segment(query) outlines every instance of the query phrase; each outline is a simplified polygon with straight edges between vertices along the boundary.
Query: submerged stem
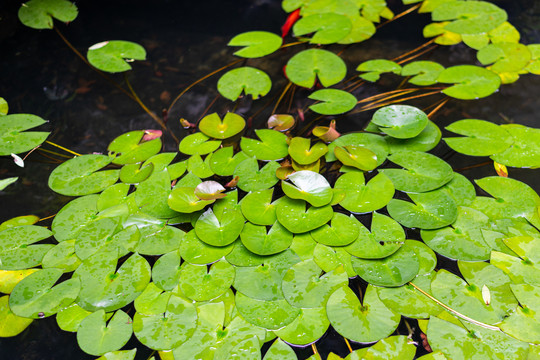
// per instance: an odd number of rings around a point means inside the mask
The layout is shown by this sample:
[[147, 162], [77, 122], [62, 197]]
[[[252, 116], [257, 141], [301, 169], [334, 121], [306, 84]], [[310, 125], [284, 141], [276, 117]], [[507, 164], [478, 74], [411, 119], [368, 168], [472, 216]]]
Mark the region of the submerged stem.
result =
[[50, 145], [54, 146], [63, 150], [67, 152], [76, 156], [80, 156], [82, 155], [78, 153], [64, 147], [60, 145], [54, 143], [50, 141], [47, 140], [44, 142]]
[[385, 25], [394, 21], [414, 11], [419, 8], [422, 4], [418, 4], [394, 16], [393, 18], [386, 21], [385, 22], [378, 25], [377, 28], [378, 29]]
[[272, 111], [272, 113], [273, 115], [276, 111], [281, 101], [285, 95], [292, 85], [292, 82], [289, 82], [285, 87], [283, 91], [277, 101]]
[[440, 94], [440, 91], [432, 91], [434, 92], [430, 92], [423, 94], [421, 94], [404, 98], [397, 99], [392, 101], [385, 102], [374, 106], [368, 105], [365, 106], [356, 111], [350, 113], [352, 114], [366, 111], [371, 110], [389, 105], [400, 102], [428, 96], [436, 94]]
[[442, 100], [428, 115], [427, 113], [427, 117], [431, 119], [431, 117], [445, 105], [445, 104], [451, 99], [447, 97], [447, 98]]
[[351, 354], [353, 351], [353, 350], [347, 338], [345, 337], [343, 337], [344, 340]]
[[312, 342], [311, 346], [314, 353], [314, 354], [319, 355], [317, 348], [314, 342], [313, 344]]

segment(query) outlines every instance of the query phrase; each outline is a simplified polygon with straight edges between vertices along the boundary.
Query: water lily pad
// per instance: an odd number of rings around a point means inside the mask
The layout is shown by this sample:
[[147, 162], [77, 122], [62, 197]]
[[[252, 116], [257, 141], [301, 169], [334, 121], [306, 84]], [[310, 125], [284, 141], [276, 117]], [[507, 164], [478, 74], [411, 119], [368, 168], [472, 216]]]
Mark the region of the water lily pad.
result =
[[302, 170], [289, 175], [288, 178], [294, 185], [284, 181], [281, 183], [283, 191], [289, 198], [305, 200], [315, 207], [325, 206], [331, 202], [333, 196], [333, 192], [328, 182], [325, 177], [315, 172], [306, 170]]
[[116, 182], [119, 176], [119, 170], [108, 170], [98, 171], [110, 163], [113, 159], [104, 155], [83, 155], [68, 160], [57, 167], [52, 171], [48, 181], [49, 187], [54, 191], [63, 195], [72, 196], [78, 196], [96, 193], [100, 192]]
[[79, 259], [83, 260], [95, 253], [103, 247], [112, 239], [112, 235], [116, 232], [118, 224], [117, 219], [106, 218], [99, 219], [87, 225], [78, 233], [74, 248], [77, 256]]
[[211, 170], [216, 174], [220, 176], [229, 176], [233, 175], [236, 168], [240, 163], [249, 158], [250, 157], [241, 151], [237, 153], [233, 156], [233, 147], [228, 146], [219, 149], [208, 156], [210, 157], [209, 162]]
[[297, 356], [292, 348], [281, 340], [277, 339], [270, 347], [266, 353], [263, 360], [297, 360]]
[[241, 292], [236, 292], [236, 304], [238, 312], [245, 320], [254, 325], [270, 330], [276, 330], [282, 328], [290, 323], [300, 315], [300, 309], [293, 307], [285, 299], [271, 301], [254, 299], [242, 294]]
[[298, 263], [293, 266], [286, 272], [282, 282], [282, 289], [285, 299], [292, 305], [299, 308], [323, 308], [331, 294], [338, 288], [348, 284], [348, 277], [342, 265], [322, 276], [322, 269], [311, 259], [309, 259]]
[[254, 158], [248, 158], [239, 164], [236, 168], [233, 175], [239, 177], [237, 186], [241, 189], [247, 192], [254, 191], [259, 191], [268, 189], [275, 185], [279, 180], [276, 176], [276, 170], [280, 167], [279, 163], [272, 161], [269, 162], [260, 169], [256, 159]]
[[515, 43], [497, 43], [487, 45], [478, 51], [477, 56], [478, 60], [484, 65], [494, 64], [490, 66], [490, 70], [500, 74], [500, 73], [511, 72], [518, 72], [528, 65], [531, 59], [531, 53], [526, 45]]
[[131, 70], [131, 65], [128, 64], [134, 60], [146, 60], [146, 52], [143, 46], [136, 43], [128, 41], [113, 40], [111, 41], [106, 41], [95, 44], [89, 47], [87, 54], [88, 61], [95, 67], [100, 70], [111, 73], [116, 73]]
[[35, 319], [46, 317], [53, 315], [63, 308], [72, 303], [77, 297], [81, 288], [80, 283], [78, 279], [70, 279], [56, 284], [64, 272], [60, 269], [49, 268], [36, 272], [26, 277], [15, 286], [9, 298], [9, 306], [14, 314], [18, 316]]
[[251, 157], [255, 157], [258, 160], [263, 160], [265, 161], [282, 159], [288, 155], [288, 151], [287, 136], [278, 131], [265, 129], [258, 129], [254, 131], [261, 141], [253, 139], [242, 137], [240, 144], [241, 150]]
[[9, 178], [1, 179], [0, 182], [0, 191], [4, 190], [6, 187], [14, 183], [18, 180], [18, 177], [11, 177]]
[[74, 239], [79, 231], [90, 222], [95, 219], [95, 216], [97, 212], [97, 203], [99, 196], [97, 195], [88, 195], [73, 200], [66, 204], [58, 213], [52, 222], [51, 229], [54, 233], [56, 240], [60, 242], [70, 239]]
[[421, 86], [425, 86], [432, 85], [437, 83], [437, 79], [440, 73], [444, 70], [444, 66], [443, 66], [436, 62], [432, 61], [414, 61], [407, 64], [402, 67], [401, 72], [401, 76], [413, 76], [407, 81], [415, 85]]
[[179, 281], [179, 289], [189, 298], [196, 301], [206, 301], [216, 298], [228, 290], [234, 281], [235, 273], [234, 267], [225, 261], [218, 261], [210, 266], [208, 270], [206, 265], [193, 265], [186, 262], [181, 267]]
[[331, 324], [339, 334], [353, 341], [364, 343], [369, 343], [377, 341], [390, 335], [398, 326], [400, 319], [400, 315], [395, 313], [389, 309], [382, 303], [378, 297], [375, 289], [370, 285], [368, 285], [362, 304], [354, 292], [348, 287], [344, 286], [335, 291], [330, 297], [327, 304], [327, 314]]
[[364, 146], [359, 146], [349, 145], [344, 147], [336, 146], [334, 149], [334, 154], [339, 161], [345, 166], [355, 168], [364, 171], [370, 171], [376, 168], [378, 163], [377, 159], [377, 155], [372, 151]]
[[197, 312], [195, 306], [182, 298], [172, 295], [166, 305], [158, 312], [151, 314], [141, 314], [137, 311], [133, 318], [133, 330], [138, 340], [142, 343], [150, 348], [157, 350], [169, 350], [178, 346], [188, 340], [195, 331], [197, 323]]
[[143, 141], [143, 137], [145, 136], [146, 132], [142, 130], [137, 131], [132, 131], [121, 135], [114, 139], [108, 146], [109, 156], [113, 157], [112, 163], [121, 165], [128, 164], [133, 164], [144, 161], [155, 155], [160, 151], [162, 144], [161, 139], [157, 138], [149, 141]]
[[402, 227], [393, 219], [385, 215], [373, 212], [371, 224], [371, 233], [365, 226], [360, 223], [360, 231], [357, 239], [352, 243], [344, 248], [349, 253], [357, 257], [367, 259], [379, 259], [387, 257], [397, 251], [403, 244], [405, 240], [405, 233]]
[[460, 34], [475, 34], [484, 33], [494, 29], [503, 23], [507, 20], [507, 15], [505, 11], [494, 4], [484, 1], [480, 1], [473, 3], [468, 3], [465, 1], [450, 1], [439, 5], [434, 8], [432, 14], [432, 20], [437, 21], [455, 20], [445, 26], [445, 29]]
[[379, 173], [366, 184], [364, 175], [360, 172], [354, 171], [343, 174], [339, 177], [335, 184], [335, 189], [342, 189], [345, 193], [345, 198], [339, 204], [347, 210], [356, 213], [365, 213], [377, 210], [385, 206], [393, 197], [395, 190], [393, 183], [384, 173]]
[[36, 115], [26, 114], [12, 114], [10, 115], [5, 115], [0, 117], [0, 156], [21, 153], [31, 150], [45, 141], [50, 133], [48, 132], [27, 132], [23, 131], [46, 123], [46, 121]]
[[189, 155], [204, 155], [212, 152], [219, 148], [221, 141], [217, 140], [210, 140], [210, 137], [201, 132], [196, 132], [198, 133], [191, 134], [183, 138], [179, 146], [179, 150], [183, 153]]
[[383, 339], [370, 347], [358, 349], [354, 351], [345, 358], [347, 360], [354, 360], [367, 359], [380, 360], [392, 358], [407, 360], [411, 360], [415, 358], [416, 350], [415, 344], [405, 335], [395, 335], [387, 338]]
[[518, 300], [520, 304], [510, 316], [504, 319], [500, 326], [505, 333], [522, 341], [538, 345], [540, 342], [538, 339], [540, 332], [540, 316], [538, 315], [540, 311], [537, 300], [540, 295], [540, 287], [536, 287], [528, 284], [510, 284], [512, 291]]
[[100, 310], [84, 318], [77, 331], [77, 341], [82, 350], [87, 353], [96, 356], [102, 355], [108, 352], [118, 350], [124, 346], [130, 338], [132, 333], [131, 317], [121, 310], [117, 310], [114, 316], [106, 324], [107, 316], [104, 310]]
[[500, 153], [504, 151], [512, 145], [514, 141], [512, 135], [502, 127], [487, 121], [474, 119], [465, 119], [453, 123], [446, 127], [446, 129], [453, 132], [465, 136], [463, 137], [456, 137], [444, 138], [445, 142], [454, 150], [461, 153], [472, 156], [487, 156]]
[[136, 347], [135, 349], [127, 350], [122, 350], [110, 352], [105, 354], [97, 359], [95, 360], [134, 360], [136, 353]]
[[376, 30], [375, 26], [373, 22], [361, 16], [357, 16], [353, 13], [348, 15], [350, 22], [351, 20], [352, 27], [351, 31], [345, 37], [338, 41], [339, 44], [350, 44], [364, 41], [370, 38], [375, 34]]
[[7, 270], [0, 270], [0, 292], [6, 294], [10, 294], [15, 286], [23, 279], [31, 274], [40, 270], [40, 269], [35, 268], [33, 269], [15, 270], [11, 271]]
[[236, 209], [226, 208], [221, 216], [218, 218], [210, 208], [200, 216], [196, 222], [195, 227], [196, 233], [200, 240], [212, 246], [225, 246], [230, 244], [236, 240], [240, 234], [244, 226], [245, 220], [240, 209]]
[[203, 209], [207, 205], [212, 203], [216, 200], [202, 200], [197, 197], [194, 192], [196, 188], [192, 187], [175, 187], [171, 192], [168, 198], [167, 202], [170, 208], [176, 211], [183, 213], [193, 213]]
[[330, 246], [345, 246], [355, 241], [359, 234], [360, 228], [359, 222], [355, 219], [353, 215], [347, 216], [340, 213], [334, 213], [330, 225], [326, 224], [310, 232], [311, 236], [319, 243]]
[[15, 336], [19, 334], [27, 328], [34, 320], [30, 318], [21, 317], [14, 314], [11, 310], [8, 303], [9, 299], [9, 296], [2, 296], [0, 299], [0, 335], [2, 338]]
[[264, 71], [251, 67], [246, 66], [231, 70], [224, 74], [219, 80], [217, 84], [217, 89], [222, 96], [232, 101], [236, 101], [242, 94], [249, 95], [254, 99], [264, 96], [270, 91], [272, 82], [269, 76]]
[[214, 113], [203, 117], [199, 123], [199, 129], [207, 136], [218, 139], [225, 139], [233, 136], [241, 132], [245, 126], [245, 121], [240, 115], [233, 113], [227, 112], [222, 121], [218, 114]]
[[[73, 275], [81, 281], [81, 291], [79, 295], [77, 303], [84, 309], [88, 311], [96, 311], [100, 309], [107, 311], [112, 311], [120, 308], [132, 302], [144, 289], [150, 281], [151, 273], [150, 266], [146, 260], [141, 256], [137, 254], [132, 255], [117, 269], [117, 254], [113, 252], [98, 252], [85, 260], [78, 268]], [[121, 292], [122, 296], [118, 296]]]
[[323, 225], [333, 217], [333, 212], [332, 207], [328, 205], [321, 207], [311, 207], [306, 210], [306, 202], [302, 200], [296, 200], [288, 198], [284, 198], [278, 205], [276, 209], [277, 220], [286, 228], [293, 233], [301, 233], [313, 230]]
[[234, 55], [246, 58], [254, 58], [263, 57], [272, 53], [279, 49], [282, 43], [282, 39], [278, 35], [264, 31], [251, 31], [239, 34], [232, 38], [227, 45], [230, 46], [242, 46], [243, 48], [235, 52]]
[[501, 153], [495, 154], [491, 157], [494, 161], [507, 166], [533, 168], [540, 167], [540, 146], [537, 140], [540, 135], [540, 130], [535, 128], [531, 128], [516, 124], [508, 124], [500, 126], [513, 136], [513, 145]]
[[428, 118], [426, 114], [416, 107], [405, 105], [392, 105], [381, 108], [373, 114], [372, 122], [377, 125], [381, 131], [392, 137], [402, 139], [412, 138], [420, 134], [427, 124]]
[[49, 244], [33, 244], [53, 236], [52, 232], [44, 227], [33, 225], [24, 225], [22, 226], [10, 227], [0, 232], [0, 270], [22, 270], [28, 268], [34, 267], [40, 264], [44, 255], [55, 245]]
[[377, 59], [375, 60], [369, 60], [362, 63], [356, 68], [357, 71], [366, 72], [358, 76], [367, 81], [374, 82], [378, 81], [382, 73], [393, 73], [399, 75], [401, 72], [401, 66], [393, 61], [382, 59]]
[[[517, 257], [500, 252], [494, 251], [491, 254], [490, 262], [495, 266], [499, 268], [512, 279], [514, 283], [522, 284], [523, 283], [530, 284], [534, 286], [540, 286], [539, 275], [540, 277], [540, 262], [537, 260], [532, 260], [524, 255]], [[516, 242], [520, 240], [514, 239]]]
[[342, 265], [350, 279], [357, 275], [352, 266], [352, 262], [351, 261], [352, 255], [345, 250], [344, 247], [332, 247], [328, 246], [318, 243], [317, 242], [315, 248], [313, 249], [312, 258], [320, 268], [327, 273], [334, 270]]
[[240, 235], [241, 241], [248, 250], [259, 255], [269, 255], [278, 253], [286, 249], [291, 245], [293, 238], [293, 234], [276, 221], [267, 233], [266, 227], [262, 225], [255, 225], [250, 223], [246, 223]]
[[135, 249], [134, 249], [137, 253], [147, 255], [161, 255], [169, 252], [178, 249], [186, 234], [181, 230], [173, 226], [153, 224], [140, 228], [140, 239]]
[[317, 78], [325, 88], [338, 83], [345, 77], [347, 69], [345, 63], [340, 57], [330, 51], [319, 49], [308, 49], [298, 53], [289, 59], [285, 69], [286, 75], [290, 81], [299, 86], [307, 88], [312, 88], [315, 84]]
[[347, 16], [331, 12], [327, 13], [320, 13], [304, 16], [294, 24], [293, 29], [294, 35], [297, 37], [314, 33], [309, 42], [313, 44], [328, 44], [335, 43], [342, 39], [351, 31], [352, 25]]
[[27, 2], [19, 9], [18, 16], [20, 21], [27, 26], [36, 29], [53, 29], [53, 18], [66, 23], [72, 22], [78, 16], [78, 10], [75, 4], [69, 1], [63, 0], [32, 0]]
[[137, 185], [136, 190], [133, 195], [135, 202], [140, 210], [141, 211], [149, 215], [160, 218], [169, 218], [175, 216], [177, 213], [170, 208], [168, 203], [171, 196], [171, 180], [167, 168], [159, 172], [154, 172], [148, 179]]
[[377, 158], [377, 166], [379, 166], [385, 161], [388, 154], [388, 147], [384, 138], [380, 135], [365, 133], [351, 133], [339, 137], [334, 141], [328, 145], [328, 152], [326, 155], [326, 161], [329, 162], [337, 160], [334, 153], [335, 147], [339, 146], [343, 147], [350, 146], [363, 146], [376, 154]]
[[501, 83], [501, 78], [493, 72], [484, 68], [472, 65], [459, 65], [447, 68], [441, 72], [437, 80], [442, 83], [449, 83], [454, 85], [442, 90], [443, 93], [451, 97], [464, 100], [471, 100], [485, 97], [490, 95], [497, 91]]
[[401, 286], [415, 278], [419, 270], [419, 261], [418, 257], [413, 249], [407, 246], [402, 246], [397, 251], [386, 257], [381, 259], [362, 259], [355, 257], [352, 258], [352, 264], [355, 271], [360, 277], [369, 283], [376, 286], [393, 287]]
[[120, 170], [119, 178], [123, 183], [130, 184], [137, 184], [147, 179], [154, 170], [154, 165], [150, 164], [142, 167], [142, 163], [137, 163], [135, 164], [127, 164], [123, 166]]
[[323, 142], [318, 142], [312, 145], [310, 139], [299, 137], [293, 137], [290, 141], [288, 152], [292, 159], [298, 163], [298, 164], [305, 165], [311, 164], [316, 161], [327, 153], [328, 147]]
[[298, 317], [289, 324], [282, 328], [274, 331], [279, 338], [290, 344], [297, 345], [307, 345], [316, 341], [324, 335], [329, 327], [330, 323], [327, 317], [325, 307], [319, 308], [301, 308]]

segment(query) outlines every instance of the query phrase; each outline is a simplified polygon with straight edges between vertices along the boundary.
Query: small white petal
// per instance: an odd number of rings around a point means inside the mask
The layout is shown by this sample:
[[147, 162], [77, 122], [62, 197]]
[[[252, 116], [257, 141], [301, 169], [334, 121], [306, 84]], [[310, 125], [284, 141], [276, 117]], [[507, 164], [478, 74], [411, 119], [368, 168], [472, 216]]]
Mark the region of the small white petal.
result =
[[490, 305], [491, 299], [490, 291], [488, 287], [485, 285], [483, 285], [482, 290], [482, 295], [484, 302], [486, 305]]
[[16, 165], [23, 168], [24, 166], [24, 162], [22, 158], [21, 158], [17, 155], [12, 153], [11, 155], [13, 158]]

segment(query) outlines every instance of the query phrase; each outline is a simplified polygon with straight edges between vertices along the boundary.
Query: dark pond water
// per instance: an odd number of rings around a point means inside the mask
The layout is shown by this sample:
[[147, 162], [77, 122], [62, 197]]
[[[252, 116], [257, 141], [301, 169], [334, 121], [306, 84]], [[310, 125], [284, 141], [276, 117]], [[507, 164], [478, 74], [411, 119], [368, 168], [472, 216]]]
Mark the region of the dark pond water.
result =
[[[158, 114], [180, 91], [196, 79], [235, 60], [226, 44], [234, 34], [250, 30], [267, 30], [277, 33], [286, 17], [277, 0], [210, 0], [188, 1], [171, 0], [137, 1], [118, 0], [114, 1], [94, 0], [77, 3], [81, 13], [74, 23], [59, 28], [83, 54], [89, 46], [101, 41], [118, 39], [139, 42], [148, 50], [148, 61], [134, 63], [134, 71], [128, 75], [140, 97]], [[108, 143], [119, 134], [136, 129], [158, 128], [156, 124], [133, 102], [100, 78], [75, 56], [53, 31], [36, 31], [21, 26], [15, 15], [21, 1], [2, 0], [0, 7], [0, 48], [2, 52], [2, 64], [0, 68], [0, 95], [8, 101], [11, 113], [32, 113], [49, 120], [50, 140], [81, 153], [105, 151]], [[540, 76], [526, 75], [514, 84], [503, 86], [500, 91], [489, 98], [471, 102], [453, 100], [433, 119], [440, 127], [462, 118], [479, 118], [501, 123], [509, 121], [536, 127], [540, 125]], [[8, 159], [0, 158], [0, 178], [20, 175], [20, 180], [0, 193], [0, 222], [14, 216], [32, 214], [44, 217], [56, 213], [69, 199], [55, 194], [45, 186], [48, 175], [55, 165], [47, 163], [47, 159], [37, 155], [29, 158], [25, 170], [19, 169]], [[0, 360], [92, 359], [79, 350], [74, 335], [60, 331], [52, 318], [35, 322], [19, 336], [11, 339], [0, 339]], [[370, 41], [348, 48], [344, 55], [351, 67], [370, 58], [392, 58], [423, 43], [420, 30], [430, 21], [427, 16], [411, 15], [382, 28]], [[172, 110], [168, 117], [171, 125], [179, 138], [188, 134], [177, 124], [180, 116], [194, 123], [217, 95], [214, 77], [193, 88]], [[524, 44], [540, 42], [540, 2], [525, 0], [518, 1], [504, 0], [495, 2], [509, 12], [511, 22], [520, 30]], [[449, 48], [440, 48], [424, 57], [449, 65], [474, 62], [474, 53], [462, 45]], [[283, 65], [297, 49], [291, 49], [252, 63], [266, 70], [275, 79], [281, 79], [280, 73]], [[478, 163], [484, 159], [459, 156], [442, 144], [433, 151], [458, 169]], [[348, 352], [340, 336], [330, 331], [318, 345], [323, 356], [332, 350], [344, 357]], [[362, 129], [372, 114], [363, 113], [341, 118], [337, 128], [343, 132]], [[540, 190], [540, 170], [511, 170], [511, 175]], [[356, 92], [358, 99], [396, 86], [395, 78]], [[237, 108], [249, 116], [265, 103], [264, 99], [257, 102], [242, 101]], [[471, 179], [494, 174], [494, 170], [484, 167], [463, 171]], [[217, 100], [211, 111], [224, 111], [232, 108], [230, 102]], [[275, 81], [269, 99], [278, 94], [286, 80]], [[432, 104], [432, 100], [422, 100], [411, 104], [421, 107]], [[309, 357], [311, 349], [298, 350], [300, 359]], [[390, 5], [398, 13], [402, 8], [398, 0]], [[267, 118], [264, 111], [253, 123], [258, 124]], [[146, 359], [150, 353], [141, 350], [136, 358]], [[165, 148], [174, 151], [174, 144], [170, 139]], [[403, 323], [398, 330], [403, 334], [408, 333]], [[133, 340], [128, 346], [143, 348]], [[451, 267], [453, 262], [440, 259]], [[114, 78], [123, 81], [121, 76]]]

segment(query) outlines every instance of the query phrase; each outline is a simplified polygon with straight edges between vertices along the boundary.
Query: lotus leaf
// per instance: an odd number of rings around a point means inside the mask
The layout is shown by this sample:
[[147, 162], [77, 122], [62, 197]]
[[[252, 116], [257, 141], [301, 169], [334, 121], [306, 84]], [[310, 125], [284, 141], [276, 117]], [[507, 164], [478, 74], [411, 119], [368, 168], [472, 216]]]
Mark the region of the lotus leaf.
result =
[[474, 119], [465, 119], [453, 123], [446, 127], [446, 129], [461, 135], [465, 135], [465, 137], [444, 138], [445, 142], [454, 150], [467, 155], [474, 156], [487, 156], [500, 153], [504, 151], [512, 145], [514, 141], [512, 135], [502, 127], [487, 121]]
[[15, 336], [19, 334], [27, 328], [33, 321], [33, 319], [24, 317], [17, 316], [11, 311], [8, 303], [9, 299], [8, 295], [0, 297], [0, 337], [11, 337]]
[[392, 105], [381, 108], [374, 113], [372, 120], [373, 123], [379, 126], [379, 129], [388, 135], [395, 138], [404, 139], [412, 138], [420, 134], [427, 124], [428, 118], [426, 114], [416, 107], [405, 105]]
[[498, 75], [491, 71], [474, 65], [460, 65], [447, 68], [441, 72], [437, 80], [442, 83], [449, 83], [454, 85], [442, 90], [444, 94], [458, 99], [467, 100], [482, 98], [490, 95], [497, 91], [501, 83], [501, 79]]
[[260, 141], [243, 137], [240, 142], [240, 146], [243, 152], [245, 152], [249, 157], [254, 157], [258, 160], [278, 160], [287, 156], [288, 152], [287, 136], [275, 130], [259, 129], [255, 131], [256, 135], [262, 140]]
[[312, 88], [315, 84], [317, 78], [324, 87], [328, 87], [338, 83], [345, 77], [347, 69], [345, 64], [341, 58], [335, 54], [329, 51], [320, 49], [310, 49], [300, 52], [289, 59], [285, 69], [286, 75], [290, 81], [299, 86], [307, 88]]
[[282, 328], [274, 331], [275, 334], [282, 340], [294, 345], [307, 345], [316, 341], [324, 335], [328, 329], [330, 324], [326, 314], [326, 307], [320, 308], [301, 308], [298, 317], [289, 324]]
[[235, 52], [234, 55], [246, 58], [254, 58], [263, 57], [272, 53], [279, 49], [282, 44], [282, 39], [278, 36], [272, 33], [264, 31], [251, 31], [238, 34], [229, 41], [228, 46], [242, 46], [243, 48]]
[[531, 128], [516, 124], [509, 124], [500, 126], [513, 136], [513, 145], [503, 152], [502, 153], [494, 154], [491, 158], [498, 163], [509, 166], [518, 167], [526, 167], [535, 168], [540, 167], [540, 146], [538, 140], [537, 140], [540, 135], [540, 129]]
[[388, 176], [392, 181], [396, 189], [406, 192], [427, 192], [439, 188], [452, 180], [454, 174], [450, 165], [441, 159], [431, 154], [415, 151], [404, 150], [391, 155], [387, 158], [396, 164], [408, 169], [381, 169], [380, 172]]
[[107, 316], [104, 310], [100, 310], [86, 317], [81, 323], [77, 331], [77, 341], [82, 350], [89, 354], [97, 356], [113, 351], [118, 350], [124, 346], [130, 338], [132, 333], [131, 317], [121, 310], [117, 310], [115, 314], [106, 325]]
[[53, 29], [53, 18], [66, 23], [72, 22], [78, 16], [78, 10], [75, 4], [69, 1], [63, 0], [32, 0], [27, 2], [19, 9], [18, 16], [20, 21], [26, 26], [36, 29]]
[[247, 321], [252, 324], [269, 330], [277, 330], [291, 323], [300, 313], [300, 309], [293, 307], [284, 299], [271, 301], [254, 299], [242, 294], [241, 292], [236, 292], [236, 304], [238, 312]]
[[24, 225], [22, 226], [10, 227], [0, 232], [0, 270], [22, 270], [36, 266], [40, 264], [44, 255], [55, 245], [47, 244], [35, 244], [35, 243], [48, 238], [53, 234], [49, 229], [35, 225]]
[[330, 297], [327, 304], [327, 314], [331, 324], [339, 334], [349, 339], [357, 342], [366, 343], [375, 342], [388, 336], [395, 330], [398, 325], [400, 320], [400, 316], [389, 309], [379, 300], [374, 286], [368, 285], [364, 298], [363, 303], [361, 303], [355, 293], [349, 287], [342, 287], [335, 291]]
[[399, 75], [401, 72], [401, 66], [393, 61], [381, 59], [375, 60], [369, 60], [362, 63], [356, 68], [357, 71], [366, 72], [358, 76], [367, 81], [374, 82], [378, 81], [382, 73], [393, 73]]
[[444, 70], [444, 66], [443, 66], [436, 62], [432, 61], [416, 61], [409, 63], [402, 67], [401, 72], [401, 76], [414, 76], [407, 81], [415, 85], [422, 86], [432, 85], [437, 83], [437, 79], [440, 73]]
[[335, 43], [344, 38], [352, 30], [352, 25], [347, 16], [331, 12], [329, 13], [318, 13], [302, 17], [301, 19], [294, 24], [293, 31], [295, 36], [298, 37], [309, 34], [314, 33], [309, 42], [313, 44], [328, 44]]
[[342, 189], [345, 193], [345, 197], [339, 204], [346, 209], [354, 213], [364, 213], [377, 210], [385, 206], [392, 198], [394, 194], [394, 186], [392, 182], [387, 176], [382, 173], [377, 174], [366, 185], [364, 175], [360, 172], [354, 171], [341, 175], [335, 183], [335, 189]]
[[390, 216], [404, 226], [411, 228], [430, 229], [435, 229], [450, 225], [456, 220], [458, 212], [456, 203], [450, 195], [442, 189], [438, 189], [430, 192], [416, 194], [410, 193], [408, 195], [414, 203], [409, 202], [397, 199], [393, 199], [387, 204], [387, 209]]
[[46, 123], [46, 121], [36, 115], [24, 114], [12, 114], [10, 115], [4, 115], [0, 117], [0, 156], [21, 153], [31, 150], [44, 142], [50, 133], [48, 132], [26, 132], [24, 131]]
[[300, 199], [309, 202], [312, 206], [317, 207], [325, 206], [331, 202], [333, 195], [330, 185], [324, 176], [312, 171], [302, 170], [289, 175], [288, 178], [294, 185], [283, 181], [281, 185], [284, 193], [291, 199]]
[[363, 146], [375, 153], [377, 157], [377, 166], [379, 166], [385, 161], [388, 154], [388, 147], [384, 138], [384, 137], [375, 134], [363, 133], [350, 133], [337, 138], [337, 139], [328, 145], [328, 152], [326, 155], [326, 161], [329, 162], [337, 160], [334, 153], [334, 148], [338, 146], [344, 147], [352, 145], [353, 146]]
[[494, 29], [503, 23], [507, 20], [507, 16], [506, 12], [495, 5], [491, 3], [483, 1], [478, 1], [474, 3], [469, 3], [459, 0], [446, 2], [435, 7], [432, 12], [432, 20], [437, 21], [455, 20], [444, 27], [448, 30], [460, 34], [475, 34], [484, 33]]
[[270, 91], [272, 83], [269, 76], [264, 71], [251, 67], [246, 66], [231, 70], [224, 74], [218, 81], [217, 88], [220, 94], [224, 97], [232, 101], [236, 101], [242, 94], [249, 95], [254, 99], [264, 96]]
[[91, 64], [99, 70], [111, 73], [116, 73], [131, 70], [131, 66], [128, 62], [135, 60], [146, 60], [146, 51], [142, 46], [134, 42], [126, 41], [113, 40], [111, 41], [105, 41], [93, 45], [88, 49], [87, 56], [89, 63]]

